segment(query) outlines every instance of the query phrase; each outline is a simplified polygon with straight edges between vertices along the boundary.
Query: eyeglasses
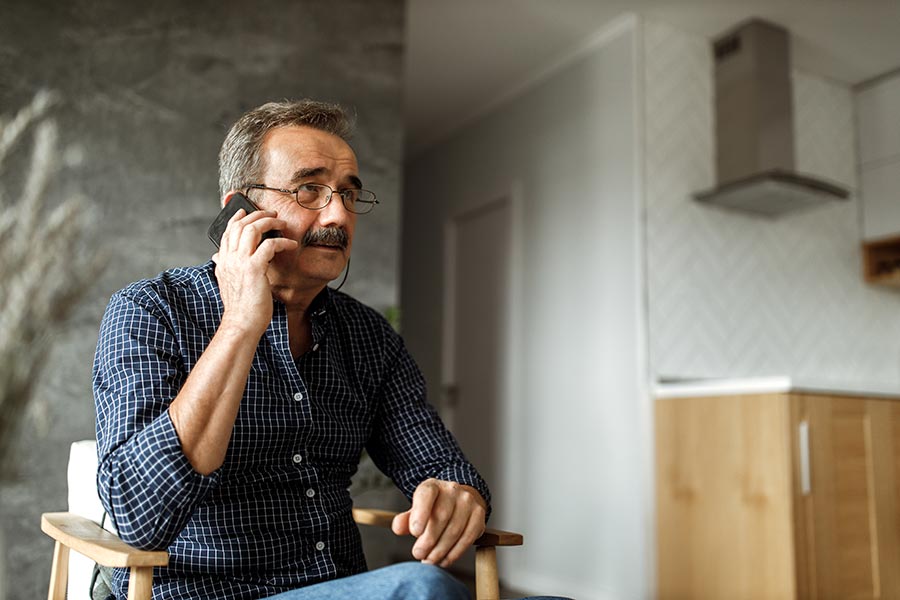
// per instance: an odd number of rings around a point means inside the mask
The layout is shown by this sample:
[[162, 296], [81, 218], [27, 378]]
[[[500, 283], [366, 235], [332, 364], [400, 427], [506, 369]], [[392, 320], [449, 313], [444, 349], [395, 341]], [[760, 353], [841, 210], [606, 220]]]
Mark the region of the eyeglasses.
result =
[[306, 183], [293, 190], [271, 187], [260, 184], [252, 184], [247, 187], [247, 192], [251, 189], [259, 189], [275, 191], [294, 196], [295, 200], [301, 207], [312, 210], [321, 210], [327, 206], [335, 193], [339, 194], [345, 208], [350, 212], [357, 214], [365, 214], [371, 211], [378, 202], [374, 193], [368, 190], [352, 188], [339, 190], [335, 190], [326, 184]]

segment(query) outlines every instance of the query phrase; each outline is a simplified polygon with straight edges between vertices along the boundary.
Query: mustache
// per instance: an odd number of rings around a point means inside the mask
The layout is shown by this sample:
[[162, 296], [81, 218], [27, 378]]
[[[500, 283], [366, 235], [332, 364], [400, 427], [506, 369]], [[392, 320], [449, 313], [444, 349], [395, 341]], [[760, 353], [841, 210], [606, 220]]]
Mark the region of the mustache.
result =
[[346, 249], [349, 243], [349, 236], [342, 228], [336, 227], [325, 227], [314, 231], [308, 230], [304, 235], [301, 241], [301, 245], [305, 247], [311, 245], [320, 245], [338, 247], [342, 249]]

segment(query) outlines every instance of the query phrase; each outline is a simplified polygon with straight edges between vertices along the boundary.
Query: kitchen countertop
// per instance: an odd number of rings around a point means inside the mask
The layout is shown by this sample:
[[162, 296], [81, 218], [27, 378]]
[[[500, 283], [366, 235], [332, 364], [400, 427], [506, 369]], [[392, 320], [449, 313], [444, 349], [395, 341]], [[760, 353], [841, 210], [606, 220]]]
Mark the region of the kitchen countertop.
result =
[[811, 382], [778, 375], [746, 378], [662, 378], [653, 385], [653, 394], [657, 399], [670, 398], [795, 392], [800, 393], [813, 393], [833, 395], [896, 398], [900, 399], [900, 384], [847, 384], [831, 382]]

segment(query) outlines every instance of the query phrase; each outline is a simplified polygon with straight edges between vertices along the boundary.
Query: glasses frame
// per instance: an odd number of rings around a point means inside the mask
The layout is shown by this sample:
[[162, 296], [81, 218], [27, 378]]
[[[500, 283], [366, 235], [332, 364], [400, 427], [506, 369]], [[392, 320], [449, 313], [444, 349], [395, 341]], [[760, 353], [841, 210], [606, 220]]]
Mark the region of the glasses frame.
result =
[[[275, 191], [293, 196], [296, 203], [303, 208], [310, 210], [321, 210], [328, 206], [336, 192], [341, 197], [341, 201], [345, 209], [354, 214], [366, 214], [370, 212], [374, 209], [375, 205], [380, 204], [374, 192], [360, 188], [350, 188], [342, 190], [337, 190], [326, 184], [311, 182], [303, 184], [292, 190], [267, 186], [262, 184], [251, 184], [246, 187], [245, 194], [249, 196], [249, 190], [256, 189]], [[314, 207], [307, 206], [299, 201], [299, 194], [300, 188], [304, 185], [315, 185], [329, 190], [327, 198], [322, 206]], [[343, 194], [349, 191], [366, 192], [372, 195], [372, 201], [360, 200], [358, 202], [369, 208], [362, 212], [348, 205], [348, 201]]]

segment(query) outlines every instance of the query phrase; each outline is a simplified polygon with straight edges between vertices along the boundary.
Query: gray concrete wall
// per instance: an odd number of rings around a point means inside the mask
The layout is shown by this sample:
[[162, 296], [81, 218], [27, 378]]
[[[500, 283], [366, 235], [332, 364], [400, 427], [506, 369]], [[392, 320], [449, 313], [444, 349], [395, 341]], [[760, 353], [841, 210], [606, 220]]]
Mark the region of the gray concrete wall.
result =
[[[54, 195], [70, 189], [86, 195], [99, 208], [99, 240], [112, 250], [112, 259], [65, 330], [57, 331], [44, 373], [16, 447], [17, 479], [0, 484], [0, 564], [4, 564], [8, 599], [44, 597], [53, 545], [39, 530], [40, 513], [66, 508], [66, 462], [69, 442], [94, 436], [94, 412], [90, 389], [90, 370], [98, 325], [110, 294], [135, 279], [153, 275], [168, 267], [204, 262], [213, 252], [204, 232], [217, 211], [217, 152], [227, 128], [244, 111], [268, 100], [309, 96], [355, 107], [359, 124], [355, 142], [364, 181], [385, 202], [358, 222], [352, 273], [344, 289], [379, 309], [396, 303], [401, 151], [401, 68], [404, 8], [402, 0], [202, 1], [123, 2], [110, 0], [0, 0], [0, 113], [7, 115], [28, 102], [39, 87], [61, 91], [65, 103], [57, 112], [62, 145], [82, 157], [80, 166], [66, 168], [54, 182]], [[7, 184], [16, 184], [18, 172], [0, 173]]]

